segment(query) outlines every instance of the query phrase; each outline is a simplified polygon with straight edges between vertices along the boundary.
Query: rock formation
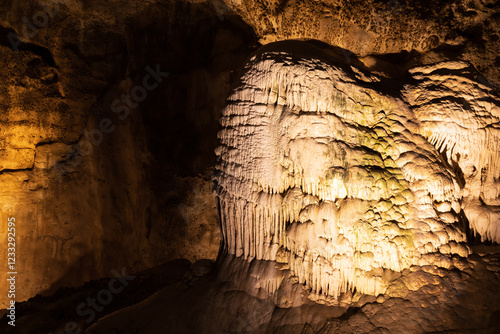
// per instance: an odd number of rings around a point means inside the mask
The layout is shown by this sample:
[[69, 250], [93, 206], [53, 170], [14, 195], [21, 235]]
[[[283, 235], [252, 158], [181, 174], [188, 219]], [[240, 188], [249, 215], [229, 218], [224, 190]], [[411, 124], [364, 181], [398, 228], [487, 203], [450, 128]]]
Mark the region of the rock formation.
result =
[[[216, 170], [214, 177], [222, 228], [222, 247], [216, 271], [191, 286], [170, 286], [144, 301], [103, 318], [86, 331], [93, 334], [132, 329], [142, 333], [160, 332], [166, 328], [173, 332], [286, 333], [461, 332], [494, 332], [500, 328], [498, 323], [500, 264], [495, 247], [467, 245], [467, 225], [485, 239], [497, 240], [498, 221], [495, 217], [497, 148], [499, 100], [490, 86], [477, 81], [477, 71], [465, 62], [444, 62], [412, 68], [402, 80], [373, 75], [356, 59], [346, 60], [342, 51], [316, 41], [286, 41], [265, 45], [250, 57], [222, 112]], [[476, 219], [478, 211], [489, 219]], [[471, 209], [470, 204], [478, 202], [481, 206]], [[154, 310], [166, 313], [155, 317]]]
[[500, 243], [500, 226], [499, 203], [500, 187], [499, 178], [500, 126], [499, 122], [500, 112], [500, 101], [490, 86], [478, 80], [481, 76], [469, 65], [462, 62], [449, 62], [446, 63], [415, 68], [410, 70], [414, 82], [405, 87], [404, 95], [420, 123], [419, 132], [442, 153], [447, 165], [453, 169], [461, 188], [461, 207], [474, 233], [478, 233], [483, 241], [488, 240]]
[[[340, 294], [352, 289], [375, 296], [385, 292], [388, 281], [410, 266], [432, 265], [449, 269], [454, 255], [465, 257], [469, 254], [463, 225], [459, 221], [461, 202], [475, 232], [497, 241], [498, 220], [489, 207], [486, 218], [479, 219], [468, 203], [479, 199], [485, 192], [477, 192], [474, 178], [457, 174], [464, 166], [485, 172], [482, 189], [489, 189], [488, 195], [495, 201], [499, 196], [490, 189], [496, 179], [499, 141], [498, 116], [500, 104], [489, 88], [470, 79], [474, 73], [466, 63], [448, 62], [412, 69], [412, 84], [404, 86], [404, 98], [398, 96], [397, 83], [367, 73], [358, 68], [336, 62], [332, 55], [312, 43], [288, 41], [268, 45], [252, 57], [245, 67], [240, 83], [235, 89], [222, 113], [215, 182], [220, 208], [225, 252], [246, 259], [275, 261], [310, 288], [313, 299], [332, 297], [335, 301]], [[278, 275], [263, 283], [272, 295], [279, 289], [282, 277]], [[454, 172], [452, 165], [460, 166]]]
[[362, 57], [362, 61], [369, 67], [374, 65], [373, 55], [387, 54], [408, 53], [426, 63], [449, 59], [458, 59], [470, 62], [493, 84], [500, 85], [499, 59], [500, 49], [500, 21], [498, 17], [498, 2], [493, 0], [457, 1], [370, 0], [366, 1], [358, 0], [353, 1], [337, 0], [303, 1], [251, 0], [247, 1], [227, 0], [226, 4], [246, 21], [256, 32], [262, 44], [296, 38], [310, 38], [319, 40], [345, 49], [347, 53]]
[[[216, 259], [219, 245], [219, 231], [216, 207], [211, 191], [210, 169], [213, 165], [218, 116], [230, 87], [232, 71], [240, 67], [252, 46], [252, 33], [237, 21], [220, 20], [210, 3], [118, 1], [112, 3], [50, 0], [33, 3], [14, 0], [1, 3], [0, 15], [0, 220], [5, 223], [11, 215], [17, 219], [17, 255], [19, 275], [17, 301], [21, 302], [38, 294], [51, 294], [63, 286], [78, 286], [89, 280], [104, 277], [112, 270], [125, 266], [130, 271], [145, 269], [170, 259], [185, 258], [194, 261], [203, 258]], [[121, 99], [142, 83], [150, 67], [155, 72], [158, 65], [167, 76], [141, 101], [130, 100], [131, 108]], [[0, 285], [0, 305], [7, 305], [7, 284]], [[7, 259], [7, 243], [1, 241], [0, 256]], [[6, 271], [1, 270], [0, 279], [5, 283]], [[107, 133], [101, 131], [101, 120], [111, 123], [104, 123]], [[1, 239], [6, 240], [6, 229], [0, 232]], [[32, 21], [48, 16], [47, 22]], [[217, 89], [207, 88], [208, 81]]]
[[[346, 1], [196, 0], [115, 0], [111, 1], [43, 0], [36, 2], [4, 0], [0, 8], [0, 222], [14, 215], [17, 222], [17, 294], [21, 325], [47, 332], [64, 332], [69, 319], [90, 332], [178, 332], [408, 332], [478, 330], [497, 330], [498, 305], [500, 219], [498, 155], [500, 5], [492, 0], [415, 1], [391, 0]], [[123, 268], [141, 278], [131, 286], [139, 287], [145, 270], [180, 257], [196, 263], [184, 276], [188, 263], [183, 260], [174, 279], [162, 284], [160, 275], [147, 272], [155, 287], [121, 294], [89, 323], [75, 311], [82, 299], [101, 290], [112, 270]], [[6, 270], [0, 271], [0, 305], [7, 306]], [[213, 272], [210, 261], [217, 258], [220, 237], [223, 245]], [[7, 259], [7, 243], [1, 243], [0, 258]]]

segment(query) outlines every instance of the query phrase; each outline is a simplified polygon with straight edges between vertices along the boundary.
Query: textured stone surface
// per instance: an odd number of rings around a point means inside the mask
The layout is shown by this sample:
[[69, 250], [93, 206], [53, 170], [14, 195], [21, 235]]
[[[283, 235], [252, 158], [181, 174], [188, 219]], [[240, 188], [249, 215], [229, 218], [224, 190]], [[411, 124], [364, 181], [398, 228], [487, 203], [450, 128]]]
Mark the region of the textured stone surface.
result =
[[86, 333], [109, 333], [115, 331], [127, 333], [160, 333], [167, 329], [172, 333], [334, 333], [419, 333], [442, 332], [465, 333], [496, 333], [500, 328], [497, 318], [500, 307], [500, 296], [497, 287], [500, 281], [500, 265], [498, 253], [494, 250], [483, 250], [478, 254], [473, 254], [465, 261], [457, 259], [454, 263], [460, 269], [446, 270], [431, 266], [410, 268], [402, 272], [401, 277], [390, 283], [388, 291], [395, 296], [381, 295], [377, 298], [368, 298], [357, 293], [353, 297], [351, 308], [328, 306], [305, 302], [286, 307], [278, 307], [272, 302], [254, 297], [234, 287], [240, 282], [220, 282], [208, 277], [186, 289], [171, 287], [159, 291], [148, 299], [110, 315], [88, 329]]
[[[241, 79], [229, 97], [221, 117], [220, 143], [216, 150], [218, 159], [214, 176], [215, 190], [220, 206], [224, 252], [245, 259], [266, 260], [288, 271], [311, 290], [310, 298], [320, 303], [348, 305], [341, 295], [353, 290], [375, 296], [384, 293], [387, 283], [412, 266], [433, 265], [450, 270], [453, 256], [467, 257], [470, 251], [466, 243], [466, 224], [483, 238], [499, 242], [498, 199], [497, 183], [500, 139], [500, 100], [491, 88], [476, 81], [477, 72], [466, 62], [444, 62], [410, 69], [411, 78], [399, 81], [386, 79], [373, 75], [335, 55], [336, 50], [314, 42], [285, 41], [266, 45], [252, 55], [243, 70]], [[252, 285], [260, 287], [276, 297], [284, 277], [265, 266]], [[467, 203], [481, 200], [484, 205], [472, 208]], [[464, 175], [466, 168], [480, 172]], [[229, 266], [220, 271], [231, 273], [233, 269]], [[234, 268], [239, 275], [245, 270]], [[398, 97], [403, 89], [404, 99]]]
[[[211, 194], [210, 168], [213, 164], [219, 113], [238, 69], [255, 44], [251, 31], [236, 17], [220, 17], [212, 4], [207, 2], [163, 1], [112, 1], [108, 2], [48, 1], [39, 2], [3, 1], [0, 10], [0, 217], [3, 223], [12, 215], [17, 221], [17, 270], [21, 273], [18, 277], [16, 301], [21, 301], [38, 293], [51, 294], [59, 287], [79, 285], [88, 280], [100, 278], [114, 268], [141, 269], [175, 258], [187, 258], [193, 261], [203, 258], [215, 259], [219, 245], [219, 231], [215, 202]], [[125, 103], [112, 104], [124, 94], [130, 94], [136, 85], [142, 85], [148, 67], [170, 73], [141, 103], [132, 99], [128, 114], [124, 108]], [[100, 137], [94, 129], [100, 129], [102, 119], [109, 119], [103, 126], [114, 130]], [[0, 305], [5, 306], [7, 286], [0, 285]], [[2, 242], [0, 256], [6, 259], [7, 243]], [[93, 136], [94, 144], [89, 144], [87, 133]], [[2, 241], [6, 238], [6, 229], [0, 232]], [[0, 279], [5, 282], [6, 272], [2, 270]], [[16, 32], [19, 40], [12, 37]]]
[[[143, 271], [135, 273], [120, 270], [109, 272], [101, 279], [88, 282], [77, 288], [62, 288], [53, 295], [49, 297], [38, 296], [31, 298], [27, 301], [16, 305], [17, 314], [16, 327], [9, 326], [5, 317], [0, 321], [0, 332], [5, 333], [58, 333], [83, 331], [99, 319], [122, 308], [132, 305], [150, 296], [160, 289], [169, 285], [181, 283], [191, 264], [186, 260], [173, 260], [159, 266]], [[104, 296], [106, 302], [94, 308], [89, 304], [87, 298], [97, 298], [102, 290], [111, 291], [109, 288], [111, 280], [116, 279], [116, 272], [127, 274], [126, 285], [119, 281], [112, 281], [113, 292], [110, 299]], [[68, 323], [78, 329], [68, 331]]]
[[[161, 263], [170, 258], [215, 259], [219, 244], [217, 213], [208, 175], [213, 164], [219, 113], [245, 59], [257, 46], [254, 34], [264, 43], [291, 38], [314, 38], [345, 49], [336, 54], [346, 62], [388, 78], [400, 78], [411, 67], [451, 59], [467, 60], [482, 73], [470, 82], [499, 84], [499, 6], [493, 1], [281, 1], [161, 1], [115, 0], [111, 1], [47, 0], [36, 2], [0, 0], [0, 220], [5, 223], [12, 214], [18, 221], [18, 302], [40, 293], [49, 294], [62, 286], [77, 286], [88, 280], [108, 276], [110, 270], [125, 267], [132, 272]], [[133, 308], [141, 315], [137, 329], [164, 332], [166, 327], [179, 332], [226, 331], [232, 332], [273, 331], [278, 332], [337, 331], [341, 332], [428, 331], [489, 328], [498, 331], [498, 269], [494, 257], [484, 256], [465, 262], [453, 262], [455, 269], [443, 272], [435, 268], [407, 271], [387, 288], [391, 296], [364, 296], [356, 293], [345, 297], [362, 310], [300, 304], [309, 293], [289, 277], [278, 308], [239, 289], [217, 290], [226, 283], [197, 281], [188, 291], [174, 287], [167, 293]], [[158, 64], [171, 75], [122, 121], [111, 109], [112, 102], [142, 82], [147, 67]], [[107, 116], [117, 128], [78, 163], [68, 168], [61, 181], [53, 166], [68, 159], [89, 132]], [[494, 179], [470, 169], [468, 175], [475, 200], [467, 204], [472, 213], [486, 205], [495, 206], [496, 186], [483, 190], [485, 184], [496, 184]], [[138, 318], [121, 312], [96, 328], [119, 327], [126, 332], [135, 328], [126, 322]], [[49, 309], [69, 308], [63, 317], [80, 321], [73, 308], [88, 295], [77, 294], [71, 304], [50, 305]], [[33, 32], [26, 24], [46, 11], [49, 20]], [[25, 325], [30, 323], [35, 312], [41, 324], [47, 317], [43, 306], [23, 319]], [[63, 329], [66, 321], [56, 311], [49, 330]], [[454, 93], [445, 79], [440, 104]], [[6, 305], [6, 285], [0, 284], [0, 305]], [[9, 32], [17, 32], [22, 42], [8, 40]], [[0, 258], [6, 259], [6, 243], [2, 243]], [[447, 211], [447, 203], [435, 207]], [[5, 271], [1, 271], [0, 280], [5, 282]], [[499, 214], [493, 207], [490, 218]], [[401, 328], [400, 318], [408, 319]], [[414, 80], [426, 81], [425, 75]]]
[[[38, 297], [17, 306], [21, 314], [18, 320], [18, 327], [26, 330], [63, 331], [68, 322], [74, 322], [88, 333], [163, 333], [167, 328], [169, 333], [301, 333], [305, 332], [324, 333], [418, 333], [449, 331], [455, 333], [496, 333], [500, 328], [498, 313], [500, 309], [500, 296], [497, 287], [500, 281], [500, 261], [498, 247], [481, 246], [474, 249], [474, 253], [466, 261], [454, 259], [455, 270], [444, 270], [431, 266], [410, 268], [402, 273], [401, 277], [391, 282], [387, 294], [376, 297], [365, 296], [357, 292], [352, 296], [351, 308], [328, 306], [312, 303], [298, 295], [294, 304], [277, 306], [265, 298], [257, 298], [238, 288], [239, 281], [222, 280], [214, 275], [204, 276], [185, 285], [189, 261], [174, 261], [150, 270], [133, 274], [134, 278], [127, 287], [113, 298], [112, 302], [101, 311], [95, 313], [96, 324], [84, 322], [88, 315], [80, 316], [73, 311], [88, 295], [93, 296], [108, 284], [108, 279], [91, 282], [79, 289], [63, 289], [51, 298]], [[7, 325], [3, 317], [0, 329], [6, 333], [18, 333], [13, 328]], [[238, 266], [244, 267], [250, 265], [246, 260]], [[294, 284], [295, 288], [300, 291], [305, 286]], [[197, 266], [193, 264], [191, 271]]]
[[489, 81], [500, 84], [499, 61], [500, 45], [499, 41], [500, 32], [499, 7], [498, 2], [487, 0], [465, 1], [405, 1], [401, 0], [381, 1], [374, 0], [364, 1], [350, 1], [336, 0], [312, 1], [226, 0], [227, 5], [242, 17], [253, 28], [263, 44], [275, 41], [297, 38], [308, 38], [317, 39], [332, 45], [341, 47], [359, 56], [363, 57], [373, 54], [397, 53], [403, 52], [428, 53], [421, 59], [426, 62], [457, 58], [469, 61], [476, 66]]

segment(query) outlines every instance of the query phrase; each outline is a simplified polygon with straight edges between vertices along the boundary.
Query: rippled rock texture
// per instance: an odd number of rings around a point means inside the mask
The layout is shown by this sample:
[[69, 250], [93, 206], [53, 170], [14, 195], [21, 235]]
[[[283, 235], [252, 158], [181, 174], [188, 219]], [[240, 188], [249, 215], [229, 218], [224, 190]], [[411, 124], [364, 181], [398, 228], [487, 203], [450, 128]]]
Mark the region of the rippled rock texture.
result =
[[[335, 305], [341, 294], [354, 290], [376, 296], [385, 292], [388, 282], [410, 267], [431, 265], [450, 270], [453, 257], [467, 257], [470, 251], [466, 243], [465, 218], [472, 222], [471, 228], [485, 239], [500, 241], [499, 224], [495, 205], [470, 208], [470, 202], [495, 204], [498, 199], [498, 149], [500, 142], [500, 101], [489, 87], [473, 81], [470, 66], [462, 62], [447, 62], [411, 69], [408, 84], [374, 76], [358, 68], [336, 62], [329, 50], [318, 47], [313, 43], [288, 41], [269, 44], [252, 56], [246, 65], [239, 85], [235, 89], [222, 113], [215, 181], [221, 214], [224, 251], [237, 257], [274, 262], [311, 289], [311, 299]], [[282, 275], [263, 269], [257, 284], [272, 295], [278, 291], [283, 279]], [[483, 177], [462, 173], [465, 168], [483, 173]], [[401, 98], [398, 88], [406, 91]]]

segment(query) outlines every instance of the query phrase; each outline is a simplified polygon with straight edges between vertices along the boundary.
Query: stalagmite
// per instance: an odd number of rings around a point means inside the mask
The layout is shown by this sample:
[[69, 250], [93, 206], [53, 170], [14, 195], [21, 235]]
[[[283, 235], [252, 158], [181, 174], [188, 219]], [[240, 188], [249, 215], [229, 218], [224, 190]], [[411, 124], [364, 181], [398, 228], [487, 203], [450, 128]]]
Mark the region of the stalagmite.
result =
[[[245, 67], [239, 84], [228, 99], [222, 114], [215, 177], [215, 192], [220, 204], [225, 253], [249, 260], [277, 261], [310, 290], [310, 299], [317, 300], [322, 296], [336, 299], [350, 289], [373, 295], [384, 293], [391, 272], [399, 272], [413, 265], [449, 266], [451, 255], [467, 256], [466, 235], [458, 225], [461, 201], [475, 231], [494, 240], [500, 240], [499, 209], [492, 209], [485, 215], [476, 215], [475, 197], [497, 204], [500, 187], [490, 190], [462, 183], [453, 167], [457, 163], [462, 170], [472, 164], [481, 178], [481, 169], [486, 168], [487, 182], [495, 183], [498, 177], [499, 104], [485, 87], [462, 74], [466, 65], [457, 63], [418, 68], [411, 71], [417, 84], [405, 86], [402, 99], [387, 91], [379, 78], [334, 61], [322, 50], [306, 42], [289, 41], [268, 45], [251, 57]], [[266, 286], [271, 295], [279, 288], [279, 281]], [[441, 68], [449, 72], [444, 82], [437, 73]], [[431, 90], [436, 79], [443, 88], [437, 92]], [[451, 94], [464, 96], [468, 108]], [[465, 93], [461, 92], [459, 84], [471, 88]]]

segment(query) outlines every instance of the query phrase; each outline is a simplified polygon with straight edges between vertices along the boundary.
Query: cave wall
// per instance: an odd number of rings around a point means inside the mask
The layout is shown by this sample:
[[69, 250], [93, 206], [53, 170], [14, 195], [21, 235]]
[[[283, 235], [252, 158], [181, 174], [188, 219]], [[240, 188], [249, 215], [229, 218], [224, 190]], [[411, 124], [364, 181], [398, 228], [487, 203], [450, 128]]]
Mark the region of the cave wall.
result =
[[[109, 276], [112, 269], [132, 272], [153, 266], [175, 258], [186, 258], [191, 261], [203, 258], [215, 259], [219, 245], [219, 230], [215, 202], [211, 194], [210, 168], [213, 164], [218, 114], [237, 70], [255, 44], [251, 30], [235, 17], [220, 17], [210, 3], [177, 1], [114, 1], [105, 3], [96, 1], [45, 1], [38, 3], [3, 1], [0, 7], [0, 78], [0, 127], [0, 219], [5, 222], [11, 216], [16, 218], [16, 268], [18, 272], [16, 301], [22, 301], [36, 294], [49, 294], [64, 286], [77, 286], [91, 279]], [[0, 304], [6, 306], [8, 286], [2, 283]], [[7, 258], [7, 243], [2, 242], [0, 256]], [[7, 274], [3, 269], [0, 278], [4, 282]], [[0, 234], [2, 240], [8, 237], [4, 229]]]
[[[106, 2], [71, 0], [45, 0], [34, 3], [16, 0], [1, 0], [0, 8], [0, 218], [3, 223], [12, 215], [17, 221], [17, 255], [19, 276], [17, 301], [22, 301], [38, 293], [50, 293], [62, 286], [77, 286], [90, 279], [108, 276], [111, 269], [140, 270], [173, 258], [186, 258], [192, 261], [202, 258], [215, 259], [219, 245], [219, 226], [210, 177], [215, 160], [216, 136], [220, 111], [246, 57], [261, 44], [291, 38], [313, 38], [342, 48], [347, 62], [359, 58], [366, 68], [390, 76], [399, 75], [411, 66], [455, 58], [471, 62], [492, 85], [499, 85], [499, 5], [492, 1], [441, 1], [436, 3], [409, 1], [253, 1], [189, 0], [161, 1], [115, 0]], [[148, 91], [145, 99], [125, 113], [124, 102], [113, 103], [132, 91], [157, 65], [164, 74], [157, 88]], [[89, 146], [86, 134], [96, 129], [100, 129], [102, 140], [97, 135]], [[6, 258], [6, 243], [1, 243], [0, 257]], [[7, 286], [0, 284], [0, 298], [5, 298]], [[6, 230], [1, 230], [0, 238], [6, 239]], [[4, 282], [6, 273], [2, 271], [0, 278]], [[103, 134], [101, 128], [114, 130]]]
[[248, 1], [228, 0], [227, 5], [239, 15], [255, 30], [260, 42], [264, 44], [275, 41], [297, 38], [313, 38], [348, 50], [346, 56], [355, 55], [367, 58], [363, 61], [370, 67], [375, 68], [376, 63], [371, 54], [410, 53], [424, 64], [453, 58], [470, 62], [491, 82], [499, 86], [500, 44], [500, 15], [498, 2], [493, 0], [424, 1], [406, 0], [359, 0], [353, 1], [337, 0], [303, 1], [254, 0]]

